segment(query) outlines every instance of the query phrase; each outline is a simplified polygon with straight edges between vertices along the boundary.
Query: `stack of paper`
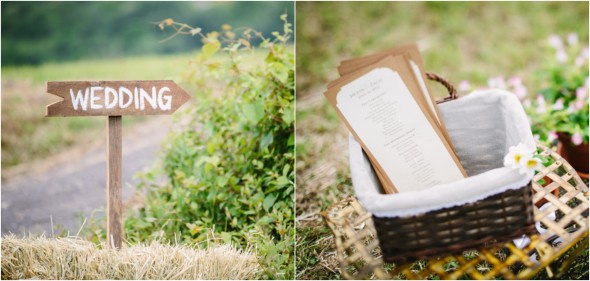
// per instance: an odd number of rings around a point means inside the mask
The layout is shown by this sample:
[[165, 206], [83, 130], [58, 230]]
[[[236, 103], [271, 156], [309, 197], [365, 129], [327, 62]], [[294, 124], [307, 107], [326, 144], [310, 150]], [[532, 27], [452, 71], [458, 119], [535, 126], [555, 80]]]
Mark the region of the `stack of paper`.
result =
[[443, 184], [459, 180], [467, 176], [456, 155], [435, 101], [432, 97], [428, 88], [422, 60], [416, 45], [408, 45], [402, 47], [358, 58], [343, 61], [338, 68], [341, 77], [329, 84], [325, 95], [355, 138], [361, 145], [369, 158], [386, 193], [395, 193], [422, 190], [439, 184]]

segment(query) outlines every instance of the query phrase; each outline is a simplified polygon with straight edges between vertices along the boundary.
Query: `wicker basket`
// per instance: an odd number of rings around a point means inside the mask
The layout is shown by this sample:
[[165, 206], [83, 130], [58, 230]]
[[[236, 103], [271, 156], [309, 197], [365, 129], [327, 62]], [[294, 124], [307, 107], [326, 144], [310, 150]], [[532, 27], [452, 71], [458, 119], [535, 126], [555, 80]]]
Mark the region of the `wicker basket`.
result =
[[[373, 216], [373, 220], [385, 262], [406, 262], [438, 256], [442, 254], [457, 253], [465, 250], [498, 244], [534, 231], [534, 222], [531, 183], [516, 190], [509, 190], [486, 198], [473, 203], [437, 210], [414, 216], [390, 218]], [[447, 80], [433, 73], [427, 73], [427, 77], [444, 85], [451, 95], [438, 103], [456, 99], [456, 90]]]
[[[333, 205], [321, 213], [325, 221], [333, 233], [340, 273], [344, 279], [485, 279], [531, 279], [536, 273], [545, 268], [549, 277], [559, 278], [559, 274], [565, 272], [570, 264], [588, 248], [588, 188], [572, 167], [560, 155], [548, 148], [538, 145], [542, 156], [553, 159], [554, 163], [545, 167], [533, 177], [532, 188], [535, 192], [532, 198], [533, 203], [544, 201], [551, 203], [550, 207], [542, 210], [533, 205], [535, 222], [547, 231], [541, 233], [533, 233], [526, 236], [531, 241], [523, 248], [519, 248], [511, 241], [492, 247], [486, 247], [476, 252], [470, 251], [428, 260], [421, 260], [415, 263], [384, 263], [372, 215], [365, 210], [355, 198], [347, 198]], [[547, 267], [568, 252], [559, 266]], [[544, 186], [538, 182], [547, 177], [552, 179], [551, 183]], [[577, 243], [581, 244], [577, 247], [572, 247]]]

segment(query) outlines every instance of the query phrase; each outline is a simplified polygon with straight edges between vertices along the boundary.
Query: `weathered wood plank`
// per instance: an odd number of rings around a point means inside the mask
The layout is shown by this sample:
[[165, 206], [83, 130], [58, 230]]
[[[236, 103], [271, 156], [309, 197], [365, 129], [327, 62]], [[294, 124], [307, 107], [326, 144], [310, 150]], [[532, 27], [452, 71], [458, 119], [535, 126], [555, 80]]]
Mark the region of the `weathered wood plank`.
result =
[[107, 208], [107, 242], [110, 247], [121, 248], [122, 238], [122, 180], [122, 116], [109, 116], [107, 122]]
[[50, 117], [57, 116], [111, 116], [134, 115], [156, 115], [171, 114], [191, 98], [184, 90], [171, 80], [147, 80], [145, 81], [55, 81], [47, 82], [47, 92], [64, 99], [47, 106], [46, 116]]

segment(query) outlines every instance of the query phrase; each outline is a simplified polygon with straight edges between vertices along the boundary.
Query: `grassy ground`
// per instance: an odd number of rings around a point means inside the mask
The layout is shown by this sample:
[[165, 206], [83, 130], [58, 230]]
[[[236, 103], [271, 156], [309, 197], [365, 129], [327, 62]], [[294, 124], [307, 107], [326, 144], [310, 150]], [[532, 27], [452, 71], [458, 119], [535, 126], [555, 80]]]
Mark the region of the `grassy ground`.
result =
[[[534, 83], [534, 72], [544, 60], [545, 53], [543, 49], [550, 34], [566, 35], [570, 32], [577, 32], [581, 42], [588, 42], [588, 3], [370, 3], [301, 3], [297, 4], [297, 187], [296, 191], [297, 213], [297, 279], [341, 279], [336, 261], [334, 243], [329, 230], [319, 216], [319, 212], [336, 202], [353, 194], [348, 167], [348, 133], [322, 95], [326, 84], [337, 77], [337, 65], [344, 59], [394, 47], [405, 43], [418, 42], [421, 49], [427, 70], [436, 72], [450, 79], [457, 86], [461, 80], [468, 80], [477, 85], [485, 85], [489, 76], [521, 76], [531, 95], [538, 89]], [[436, 96], [441, 97], [445, 95], [443, 88], [434, 86]], [[566, 278], [578, 278], [584, 271], [570, 273]]]
[[[104, 118], [96, 117], [45, 118], [45, 109], [47, 105], [60, 99], [45, 92], [45, 81], [82, 80], [134, 80], [157, 79], [176, 79], [186, 67], [191, 55], [184, 55], [139, 57], [109, 60], [91, 60], [34, 66], [2, 67], [2, 170], [24, 163], [45, 158], [69, 146], [83, 143], [102, 138], [105, 125]], [[125, 125], [141, 121], [144, 117], [128, 117], [123, 119]]]

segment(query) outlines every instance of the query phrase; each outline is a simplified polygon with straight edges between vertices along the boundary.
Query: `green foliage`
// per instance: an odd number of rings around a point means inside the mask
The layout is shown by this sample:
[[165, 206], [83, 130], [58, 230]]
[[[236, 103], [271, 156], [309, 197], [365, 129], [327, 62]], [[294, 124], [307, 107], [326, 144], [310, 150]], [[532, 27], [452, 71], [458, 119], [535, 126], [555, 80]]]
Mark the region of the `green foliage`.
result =
[[[225, 25], [221, 31], [205, 34], [198, 28], [174, 22], [170, 19], [163, 21], [160, 26], [177, 28], [177, 33], [201, 37], [204, 44], [201, 52], [192, 63], [185, 79], [195, 88], [194, 105], [176, 117], [179, 129], [169, 134], [160, 165], [142, 176], [142, 185], [146, 192], [145, 205], [130, 214], [125, 221], [125, 231], [132, 242], [163, 238], [171, 240], [178, 239], [188, 242], [207, 242], [212, 231], [223, 242], [244, 245], [255, 245], [264, 269], [260, 277], [267, 278], [292, 279], [294, 270], [294, 92], [294, 56], [288, 41], [292, 32], [291, 25], [284, 16], [284, 31], [270, 39], [251, 29], [239, 31]], [[257, 37], [261, 42], [260, 48], [267, 51], [264, 60], [248, 61], [247, 56], [257, 56], [249, 42]]]
[[589, 75], [588, 66], [588, 46], [579, 43], [577, 34], [570, 33], [567, 40], [563, 41], [559, 36], [554, 35], [549, 38], [550, 47], [546, 56], [552, 59], [547, 59], [544, 66], [537, 73], [537, 81], [543, 88], [539, 90], [536, 101], [526, 105], [527, 114], [531, 116], [533, 133], [539, 136], [542, 141], [551, 142], [556, 138], [556, 133], [560, 132], [571, 136], [574, 144], [588, 143], [589, 138], [588, 127], [589, 123], [588, 84]]
[[[336, 68], [341, 60], [395, 47], [407, 43], [418, 42], [421, 48], [426, 70], [438, 73], [457, 84], [464, 79], [477, 84], [485, 84], [487, 78], [495, 75], [508, 73], [521, 76], [526, 82], [543, 55], [540, 46], [550, 34], [555, 33], [563, 35], [573, 31], [580, 35], [580, 42], [588, 42], [588, 2], [548, 2], [542, 3], [520, 2], [378, 2], [370, 3], [354, 2], [343, 4], [328, 2], [299, 2], [297, 6], [297, 78], [298, 96], [336, 77]], [[441, 91], [438, 96], [447, 94]]]

